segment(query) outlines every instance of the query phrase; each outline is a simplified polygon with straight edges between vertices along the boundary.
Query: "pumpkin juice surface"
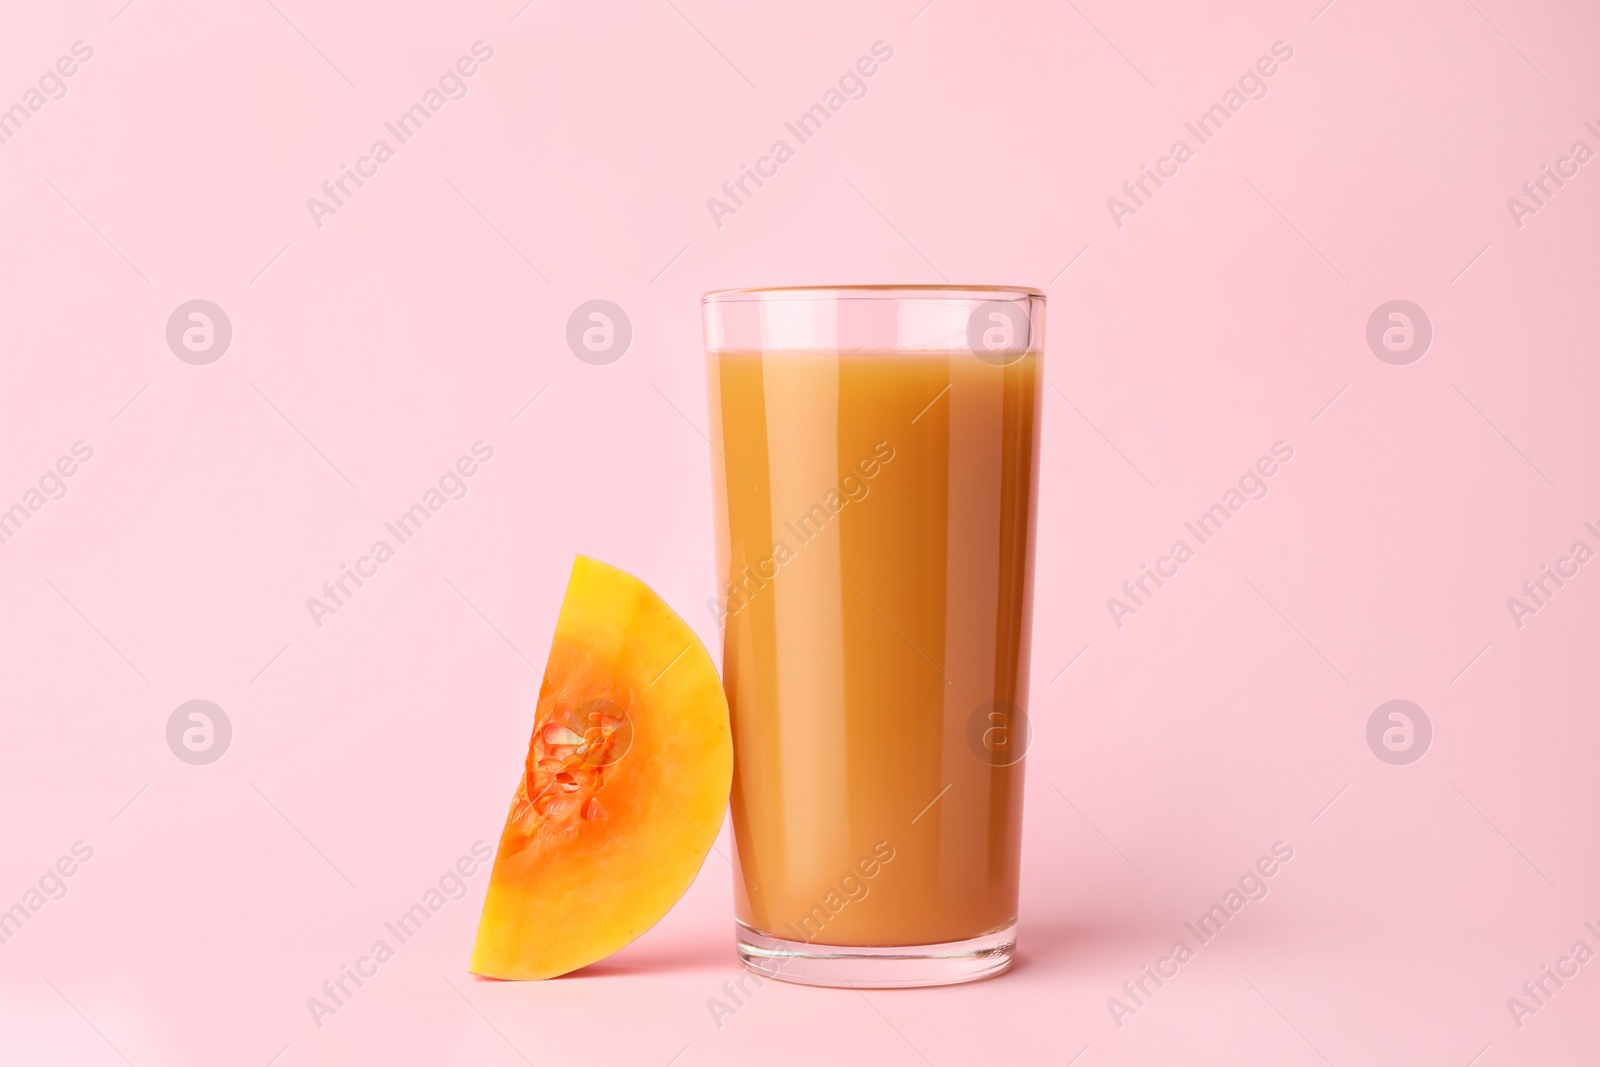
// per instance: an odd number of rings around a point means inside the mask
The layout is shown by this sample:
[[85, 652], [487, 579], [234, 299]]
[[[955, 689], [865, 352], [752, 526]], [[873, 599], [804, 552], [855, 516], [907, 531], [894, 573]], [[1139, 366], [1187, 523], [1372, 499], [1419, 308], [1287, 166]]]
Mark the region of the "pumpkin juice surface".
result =
[[724, 673], [736, 751], [732, 806], [740, 873], [734, 880], [737, 919], [755, 932], [816, 946], [899, 946], [961, 941], [1008, 927], [1017, 912], [1027, 665], [1039, 372], [1035, 352], [998, 366], [964, 351], [886, 352], [711, 351], [711, 409], [716, 425], [720, 595], [715, 607], [724, 625]]

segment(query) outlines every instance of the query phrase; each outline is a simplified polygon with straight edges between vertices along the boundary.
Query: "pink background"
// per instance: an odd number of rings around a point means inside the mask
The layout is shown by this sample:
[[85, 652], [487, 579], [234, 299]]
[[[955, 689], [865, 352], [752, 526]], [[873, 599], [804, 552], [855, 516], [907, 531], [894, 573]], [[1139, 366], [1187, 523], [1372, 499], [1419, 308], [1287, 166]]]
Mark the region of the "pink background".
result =
[[[1600, 963], [1590, 962], [1519, 1028], [1505, 1002], [1600, 922], [1594, 691], [1600, 576], [1591, 562], [1519, 629], [1505, 602], [1600, 521], [1594, 346], [1600, 163], [1590, 162], [1519, 228], [1505, 202], [1600, 123], [1600, 17], [1590, 4], [1469, 0], [1197, 3], [743, 5], [724, 0], [310, 4], [304, 0], [23, 0], [0, 14], [0, 107], [16, 102], [79, 39], [94, 55], [0, 150], [4, 388], [0, 390], [0, 507], [15, 503], [80, 439], [94, 455], [1, 549], [0, 908], [17, 901], [80, 839], [94, 854], [0, 951], [0, 1062], [34, 1064], [354, 1064], [983, 1062], [1001, 1045], [1017, 1063], [1588, 1064], [1600, 1053]], [[572, 553], [590, 553], [644, 577], [714, 645], [710, 484], [697, 296], [718, 286], [940, 281], [1037, 284], [1051, 296], [1020, 963], [1008, 977], [963, 988], [863, 994], [768, 985], [718, 1027], [707, 1005], [733, 977], [730, 868], [715, 854], [676, 911], [621, 955], [566, 980], [489, 984], [464, 973], [484, 873], [319, 1029], [305, 1004], [479, 839], [495, 840], [525, 747], [537, 682]], [[1115, 626], [1105, 603], [1279, 439], [1295, 458], [1136, 615]], [[479, 439], [495, 458], [337, 614], [314, 626], [305, 604]], [[1217, 938], [1119, 1027], [1106, 1004], [1279, 839], [1295, 856]], [[736, 214], [715, 225], [704, 203], [881, 39], [894, 58]], [[320, 229], [305, 205], [479, 39], [494, 57]], [[624, 307], [635, 335], [621, 361], [594, 367], [566, 347], [567, 316], [597, 297]], [[219, 763], [191, 767], [166, 747], [167, 717], [192, 698], [225, 708], [234, 738]], [[1392, 767], [1367, 748], [1367, 717], [1396, 697], [1422, 706], [1435, 733], [1424, 759]], [[200, 297], [227, 311], [232, 346], [207, 367], [176, 359], [163, 332], [176, 306]], [[1379, 361], [1364, 338], [1374, 308], [1414, 300], [1433, 322], [1432, 348], [1407, 367]], [[1207, 145], [1183, 130], [1279, 40], [1294, 54]], [[1120, 228], [1105, 201], [1182, 136], [1196, 155]]]

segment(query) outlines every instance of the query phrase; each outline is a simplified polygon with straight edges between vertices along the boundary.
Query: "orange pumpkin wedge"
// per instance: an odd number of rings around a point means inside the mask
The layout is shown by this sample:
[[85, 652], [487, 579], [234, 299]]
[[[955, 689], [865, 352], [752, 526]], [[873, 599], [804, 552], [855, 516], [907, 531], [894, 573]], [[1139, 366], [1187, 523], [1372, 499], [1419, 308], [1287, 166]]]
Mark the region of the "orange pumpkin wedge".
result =
[[473, 974], [504, 979], [541, 979], [561, 975], [609, 956], [638, 937], [660, 920], [690, 886], [720, 829], [731, 791], [732, 747], [726, 698], [711, 658], [690, 627], [641, 581], [609, 565], [579, 555], [572, 569], [540, 690], [528, 756], [501, 836], [470, 962]]

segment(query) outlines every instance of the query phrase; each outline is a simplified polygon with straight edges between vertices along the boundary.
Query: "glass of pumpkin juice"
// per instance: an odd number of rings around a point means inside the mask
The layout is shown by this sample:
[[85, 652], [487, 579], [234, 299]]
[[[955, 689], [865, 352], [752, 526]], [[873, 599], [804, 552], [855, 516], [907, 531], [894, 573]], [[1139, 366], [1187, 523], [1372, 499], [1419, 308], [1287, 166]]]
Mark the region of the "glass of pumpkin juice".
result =
[[1045, 297], [1028, 288], [920, 286], [735, 290], [703, 297], [717, 518], [718, 595], [709, 604], [722, 630], [724, 679], [736, 749], [732, 800], [738, 950], [745, 965], [764, 976], [809, 984], [879, 987], [949, 984], [999, 974], [1013, 959], [1018, 902], [1024, 755], [1030, 738], [1027, 699]]

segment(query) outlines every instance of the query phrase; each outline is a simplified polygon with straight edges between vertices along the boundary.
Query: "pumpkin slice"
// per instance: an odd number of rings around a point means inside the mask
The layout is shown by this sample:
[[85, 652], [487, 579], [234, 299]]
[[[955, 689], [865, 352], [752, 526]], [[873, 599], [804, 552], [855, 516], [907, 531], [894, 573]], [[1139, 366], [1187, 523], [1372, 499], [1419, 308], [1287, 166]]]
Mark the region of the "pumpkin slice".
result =
[[732, 747], [726, 698], [711, 658], [690, 627], [645, 584], [616, 568], [579, 555], [573, 566], [540, 690], [528, 755], [499, 844], [469, 968], [475, 974], [508, 980], [556, 977], [604, 958], [637, 938], [660, 920], [690, 886], [719, 830], [731, 795]]

